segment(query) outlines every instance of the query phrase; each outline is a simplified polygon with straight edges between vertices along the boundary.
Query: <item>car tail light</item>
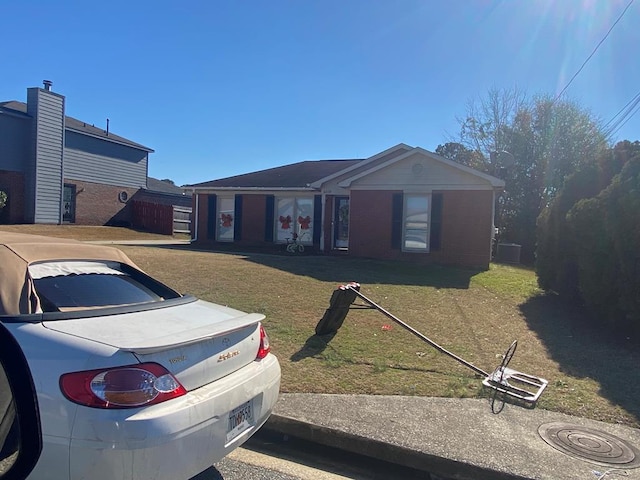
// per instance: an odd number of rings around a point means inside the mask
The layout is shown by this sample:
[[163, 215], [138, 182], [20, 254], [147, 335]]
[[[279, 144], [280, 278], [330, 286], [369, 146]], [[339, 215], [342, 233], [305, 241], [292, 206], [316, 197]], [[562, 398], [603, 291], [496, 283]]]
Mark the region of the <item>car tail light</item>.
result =
[[187, 394], [185, 388], [161, 365], [153, 363], [139, 364], [115, 368], [76, 372], [62, 375], [60, 379], [60, 387], [64, 395], [70, 400], [81, 405], [98, 408], [131, 408], [155, 404]]
[[260, 343], [258, 352], [255, 360], [260, 360], [266, 357], [269, 353], [271, 349], [270, 344], [269, 338], [261, 323], [260, 328]]

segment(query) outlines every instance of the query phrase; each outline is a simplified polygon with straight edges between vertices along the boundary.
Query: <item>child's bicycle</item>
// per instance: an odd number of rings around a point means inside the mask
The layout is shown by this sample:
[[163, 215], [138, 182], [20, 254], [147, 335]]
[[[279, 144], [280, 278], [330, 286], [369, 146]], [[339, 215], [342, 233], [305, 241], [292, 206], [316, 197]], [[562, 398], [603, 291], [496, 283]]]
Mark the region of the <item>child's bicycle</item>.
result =
[[286, 251], [290, 253], [303, 253], [305, 249], [304, 245], [300, 242], [298, 234], [294, 232], [292, 240], [288, 238], [285, 239], [287, 243], [286, 246]]

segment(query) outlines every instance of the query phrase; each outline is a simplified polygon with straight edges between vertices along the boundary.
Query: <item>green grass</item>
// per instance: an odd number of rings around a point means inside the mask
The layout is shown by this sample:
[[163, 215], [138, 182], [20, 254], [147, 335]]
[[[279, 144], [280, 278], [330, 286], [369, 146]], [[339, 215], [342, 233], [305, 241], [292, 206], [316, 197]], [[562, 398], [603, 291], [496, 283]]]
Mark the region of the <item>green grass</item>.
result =
[[0, 225], [0, 231], [14, 232], [65, 238], [73, 238], [86, 241], [102, 240], [109, 241], [155, 239], [157, 240], [169, 238], [181, 239], [188, 240], [190, 235], [182, 234], [178, 234], [171, 236], [150, 233], [148, 232], [120, 227], [96, 226], [66, 225], [41, 225], [29, 224], [27, 225]]
[[529, 298], [543, 293], [537, 283], [537, 279], [532, 268], [494, 263], [490, 265], [490, 269], [487, 271], [474, 276], [472, 281], [474, 285], [483, 287], [495, 293], [504, 297], [509, 297], [516, 301], [525, 301]]
[[[434, 341], [486, 371], [493, 370], [512, 341], [517, 338], [519, 345], [510, 367], [549, 379], [549, 386], [537, 406], [541, 408], [640, 428], [640, 352], [632, 344], [588, 325], [582, 312], [569, 308], [553, 296], [540, 291], [533, 271], [521, 266], [492, 265], [488, 272], [340, 257], [268, 255], [255, 253], [235, 254], [193, 250], [185, 247], [167, 248], [126, 246], [122, 248], [141, 268], [180, 291], [246, 311], [257, 311], [266, 315], [265, 325], [282, 366], [282, 392], [295, 392], [408, 395], [485, 398], [490, 396], [475, 373], [439, 352], [375, 310], [360, 309], [351, 311], [337, 334], [332, 339], [314, 336], [314, 328], [328, 306], [329, 299], [336, 285], [352, 281], [360, 281], [364, 294]], [[93, 238], [99, 233], [73, 228], [64, 231], [64, 235]]]

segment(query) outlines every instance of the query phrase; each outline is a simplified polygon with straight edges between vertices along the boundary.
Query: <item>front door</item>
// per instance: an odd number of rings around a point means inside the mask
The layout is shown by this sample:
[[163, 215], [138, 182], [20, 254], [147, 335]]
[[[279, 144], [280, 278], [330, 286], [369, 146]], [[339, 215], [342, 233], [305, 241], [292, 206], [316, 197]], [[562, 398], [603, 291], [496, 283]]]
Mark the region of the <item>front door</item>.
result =
[[72, 184], [64, 184], [63, 195], [63, 223], [75, 223], [76, 201], [76, 186]]
[[348, 249], [349, 231], [349, 197], [335, 197], [334, 220], [334, 248], [339, 249]]

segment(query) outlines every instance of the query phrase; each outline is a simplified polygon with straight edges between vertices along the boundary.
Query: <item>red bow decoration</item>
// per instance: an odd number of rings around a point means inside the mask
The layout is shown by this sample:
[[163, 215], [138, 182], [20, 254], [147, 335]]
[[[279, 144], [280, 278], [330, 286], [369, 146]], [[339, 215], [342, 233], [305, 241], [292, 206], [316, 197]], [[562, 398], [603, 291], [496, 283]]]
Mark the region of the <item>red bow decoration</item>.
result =
[[223, 214], [225, 213], [221, 214], [221, 226], [224, 227], [230, 227], [232, 226], [233, 216], [230, 214]]
[[300, 224], [300, 228], [303, 230], [305, 230], [309, 229], [309, 226], [311, 221], [311, 217], [309, 216], [304, 217], [300, 216], [298, 218], [298, 223]]
[[290, 225], [292, 220], [290, 215], [285, 216], [287, 217], [280, 216], [279, 219], [280, 223], [281, 221], [281, 229], [287, 230], [290, 229]]

